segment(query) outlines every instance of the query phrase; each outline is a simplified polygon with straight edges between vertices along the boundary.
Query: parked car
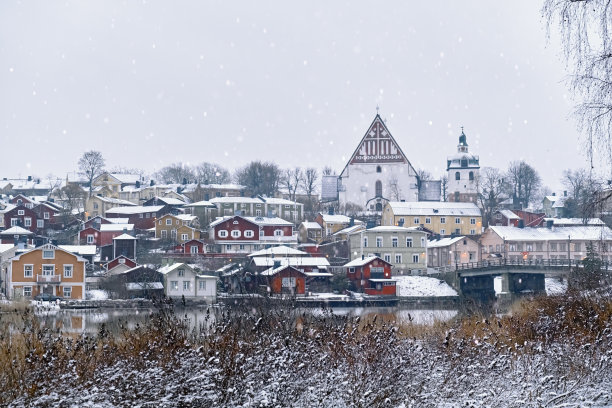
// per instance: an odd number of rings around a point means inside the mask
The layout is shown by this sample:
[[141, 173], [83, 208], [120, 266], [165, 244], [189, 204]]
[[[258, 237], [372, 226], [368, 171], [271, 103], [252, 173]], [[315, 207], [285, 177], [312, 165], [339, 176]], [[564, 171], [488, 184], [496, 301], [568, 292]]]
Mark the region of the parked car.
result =
[[36, 295], [34, 298], [35, 300], [40, 301], [52, 301], [63, 300], [63, 298], [62, 297], [46, 293], [41, 293], [43, 294]]

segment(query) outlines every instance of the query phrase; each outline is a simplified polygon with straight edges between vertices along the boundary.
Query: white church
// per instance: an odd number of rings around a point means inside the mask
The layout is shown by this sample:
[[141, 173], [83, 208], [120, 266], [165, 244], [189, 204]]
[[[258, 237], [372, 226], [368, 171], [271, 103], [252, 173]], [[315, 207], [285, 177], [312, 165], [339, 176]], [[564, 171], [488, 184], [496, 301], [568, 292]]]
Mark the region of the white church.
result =
[[337, 183], [339, 204], [341, 209], [353, 208], [369, 211], [382, 211], [382, 208], [387, 201], [418, 201], [419, 193], [419, 185], [417, 173], [389, 131], [378, 113], [338, 178]]
[[[345, 213], [357, 211], [380, 212], [387, 201], [441, 201], [441, 181], [421, 181], [413, 167], [391, 134], [378, 113], [339, 176], [322, 176], [322, 201], [338, 201], [341, 211]], [[479, 156], [469, 153], [466, 135], [462, 129], [456, 154], [447, 157], [447, 201], [456, 202], [476, 202], [479, 167]]]

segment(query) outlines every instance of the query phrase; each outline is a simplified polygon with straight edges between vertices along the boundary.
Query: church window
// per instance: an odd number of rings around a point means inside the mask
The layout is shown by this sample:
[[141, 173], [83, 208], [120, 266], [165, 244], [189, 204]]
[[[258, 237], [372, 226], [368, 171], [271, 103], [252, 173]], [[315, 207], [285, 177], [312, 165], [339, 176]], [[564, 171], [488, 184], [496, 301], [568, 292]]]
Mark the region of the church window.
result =
[[468, 160], [466, 159], [461, 159], [461, 167], [463, 168], [467, 168], [468, 166]]
[[460, 172], [456, 172], [455, 175], [455, 180], [460, 180]]
[[472, 181], [474, 180], [474, 174], [471, 170], [469, 173], [469, 180]]
[[376, 197], [382, 197], [382, 182], [379, 180], [377, 180], [375, 184], [375, 191]]
[[376, 172], [379, 173], [383, 172], [382, 171], [382, 170], [381, 166], [377, 166], [376, 168]]

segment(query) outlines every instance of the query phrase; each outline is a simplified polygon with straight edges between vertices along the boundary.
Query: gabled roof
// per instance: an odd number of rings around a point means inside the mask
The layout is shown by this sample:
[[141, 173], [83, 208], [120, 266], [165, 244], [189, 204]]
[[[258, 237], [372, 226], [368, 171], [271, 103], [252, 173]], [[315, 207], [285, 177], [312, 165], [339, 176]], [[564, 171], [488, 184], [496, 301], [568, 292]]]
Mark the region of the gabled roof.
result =
[[322, 229], [321, 225], [315, 222], [307, 221], [305, 221], [301, 223], [301, 226], [304, 226], [305, 229]]
[[277, 246], [266, 249], [260, 250], [252, 253], [247, 256], [249, 257], [254, 257], [277, 256], [308, 256], [307, 253], [296, 249], [281, 245], [282, 246]]
[[34, 233], [30, 231], [19, 226], [14, 226], [10, 228], [1, 232], [0, 231], [0, 235], [33, 235]]
[[83, 256], [84, 255], [95, 255], [97, 249], [96, 245], [58, 245], [58, 247], [64, 250], [72, 253], [75, 254]]
[[606, 226], [573, 226], [548, 228], [544, 227], [539, 227], [535, 228], [531, 227], [521, 228], [501, 226], [490, 226], [489, 228], [496, 234], [507, 241], [556, 241], [581, 240], [590, 241], [605, 240], [607, 241], [612, 240], [612, 230]]
[[365, 225], [361, 224], [357, 224], [349, 227], [344, 228], [334, 233], [333, 235], [336, 236], [347, 234], [349, 235], [357, 233], [362, 231], [366, 229]]
[[[26, 255], [32, 252], [39, 250], [58, 250], [66, 253], [76, 257], [77, 261], [82, 262], [89, 262], [85, 259], [78, 255], [61, 248], [52, 244], [47, 244], [40, 246], [27, 251], [18, 255], [11, 259], [14, 261], [18, 261], [19, 260], [21, 256]], [[54, 263], [52, 262], [47, 262], [50, 263]], [[51, 261], [53, 260], [48, 260]]]
[[209, 227], [214, 227], [221, 223], [234, 218], [240, 218], [257, 225], [262, 226], [293, 226], [293, 223], [290, 222], [278, 217], [250, 217], [234, 215], [235, 216], [231, 216], [219, 217], [214, 221], [210, 223]]
[[184, 207], [201, 207], [216, 208], [216, 207], [212, 202], [208, 201], [199, 201], [197, 202], [184, 205]]
[[473, 216], [477, 217], [481, 216], [481, 210], [473, 203], [449, 202], [388, 202], [387, 206], [390, 206], [395, 216]]
[[413, 167], [389, 131], [379, 114], [376, 114], [375, 118], [341, 173], [339, 177], [343, 177], [347, 168], [350, 164], [354, 164], [369, 163], [374, 164], [381, 163], [405, 163]]
[[129, 201], [110, 197], [107, 197], [95, 195], [91, 197], [107, 203], [119, 205], [124, 206], [135, 206], [137, 205]]
[[[320, 213], [321, 216], [323, 220], [323, 222], [327, 223], [342, 224], [349, 224], [351, 221], [351, 217], [345, 216], [347, 215], [336, 214], [332, 214]], [[360, 224], [364, 223], [360, 220], [353, 219], [355, 220], [353, 220], [355, 224]]]
[[324, 257], [313, 257], [306, 256], [302, 257], [286, 257], [282, 258], [260, 257], [253, 257], [252, 259], [255, 266], [260, 267], [271, 267], [276, 263], [280, 263], [280, 265], [289, 265], [297, 267], [309, 267], [326, 268], [330, 265], [328, 260]]
[[134, 228], [134, 224], [117, 224], [113, 223], [111, 224], [101, 224], [99, 229], [102, 233], [102, 231], [108, 232], [113, 231], [124, 231], [122, 230], [132, 231]]
[[292, 266], [288, 265], [282, 265], [275, 268], [270, 268], [260, 273], [260, 275], [265, 276], [272, 276], [288, 268], [293, 270], [303, 275], [307, 275], [305, 273]]
[[120, 214], [129, 215], [131, 214], [150, 213], [159, 211], [165, 207], [165, 205], [151, 206], [137, 206], [132, 204], [132, 206], [115, 207], [110, 209], [106, 211], [106, 214]]
[[397, 232], [401, 233], [412, 232], [427, 234], [427, 232], [422, 230], [417, 226], [410, 227], [390, 226], [378, 226], [366, 230], [366, 232]]
[[375, 260], [377, 260], [386, 264], [390, 264], [377, 256], [372, 256], [370, 257], [358, 258], [351, 261], [344, 265], [342, 266], [345, 267], [356, 267], [363, 266]]
[[113, 240], [136, 240], [136, 238], [128, 234], [125, 234], [125, 233], [113, 238]]
[[457, 236], [459, 237], [447, 237], [436, 240], [432, 240], [428, 241], [427, 246], [428, 249], [433, 248], [448, 247], [446, 246], [452, 245], [466, 238], [467, 237], [461, 236]]

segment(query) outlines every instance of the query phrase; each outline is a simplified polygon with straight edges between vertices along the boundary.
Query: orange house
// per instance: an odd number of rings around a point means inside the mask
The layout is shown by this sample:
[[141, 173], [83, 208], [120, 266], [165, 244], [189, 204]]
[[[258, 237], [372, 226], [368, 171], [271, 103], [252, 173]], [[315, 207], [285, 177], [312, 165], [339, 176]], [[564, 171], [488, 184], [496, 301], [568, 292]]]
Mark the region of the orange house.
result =
[[51, 244], [47, 244], [11, 258], [8, 273], [8, 297], [13, 298], [31, 298], [43, 292], [68, 299], [85, 299], [85, 265], [87, 260]]
[[305, 293], [305, 282], [306, 274], [291, 266], [286, 265], [268, 269], [268, 270], [261, 272], [260, 277], [269, 288], [271, 294], [291, 294], [293, 295]]

